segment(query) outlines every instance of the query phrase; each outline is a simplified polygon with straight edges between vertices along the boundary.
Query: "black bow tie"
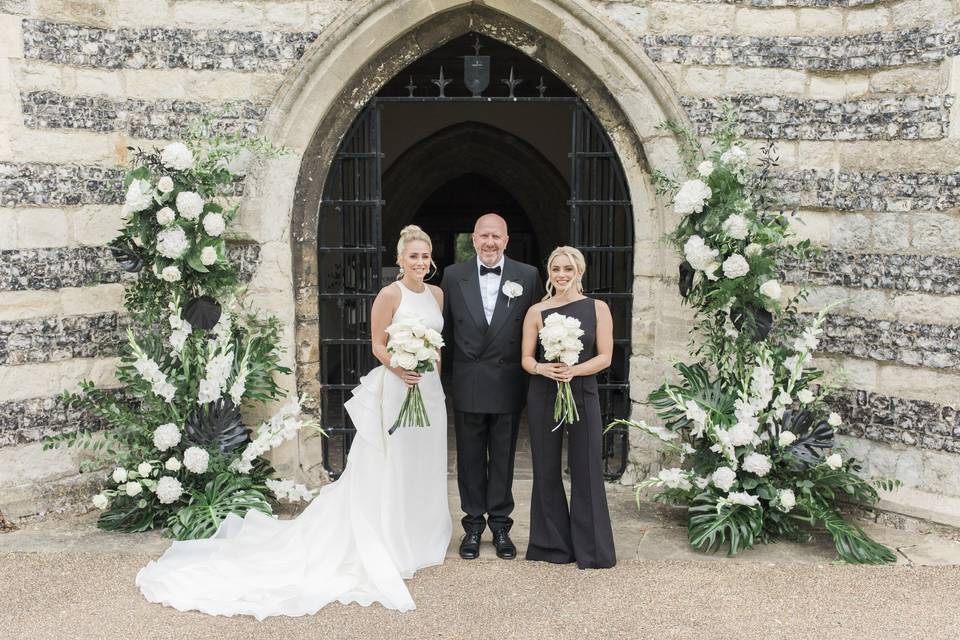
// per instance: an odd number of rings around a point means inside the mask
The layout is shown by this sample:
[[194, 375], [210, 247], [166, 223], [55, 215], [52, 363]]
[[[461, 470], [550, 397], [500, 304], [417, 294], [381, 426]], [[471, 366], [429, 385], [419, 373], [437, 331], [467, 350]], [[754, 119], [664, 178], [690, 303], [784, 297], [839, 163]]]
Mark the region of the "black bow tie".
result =
[[480, 267], [480, 276], [483, 276], [487, 274], [492, 273], [497, 275], [501, 275], [501, 266], [491, 267], [493, 268], [487, 267], [481, 264]]

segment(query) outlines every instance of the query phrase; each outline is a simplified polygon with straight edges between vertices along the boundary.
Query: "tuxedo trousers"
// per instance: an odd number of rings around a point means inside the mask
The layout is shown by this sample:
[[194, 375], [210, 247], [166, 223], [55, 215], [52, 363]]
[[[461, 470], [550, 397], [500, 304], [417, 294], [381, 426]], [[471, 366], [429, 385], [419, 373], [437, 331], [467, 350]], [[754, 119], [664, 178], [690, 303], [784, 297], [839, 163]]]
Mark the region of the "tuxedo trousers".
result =
[[492, 531], [509, 530], [514, 522], [510, 516], [514, 508], [512, 489], [516, 448], [519, 428], [519, 413], [471, 413], [455, 411], [454, 416], [456, 438], [458, 482], [462, 510], [465, 514], [461, 521], [466, 532], [482, 532], [487, 524]]

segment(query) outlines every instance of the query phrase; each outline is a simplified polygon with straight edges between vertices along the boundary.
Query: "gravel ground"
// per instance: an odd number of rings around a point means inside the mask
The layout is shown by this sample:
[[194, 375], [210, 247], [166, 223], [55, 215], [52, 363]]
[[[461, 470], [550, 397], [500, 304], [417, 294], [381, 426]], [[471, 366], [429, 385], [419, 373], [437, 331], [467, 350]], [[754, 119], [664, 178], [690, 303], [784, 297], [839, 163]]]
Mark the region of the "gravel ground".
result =
[[490, 558], [467, 562], [456, 559], [420, 572], [409, 584], [419, 609], [403, 614], [378, 607], [333, 605], [308, 618], [272, 618], [260, 623], [249, 617], [219, 618], [193, 612], [183, 613], [144, 601], [132, 581], [138, 569], [154, 556], [145, 554], [89, 553], [0, 553], [0, 572], [4, 585], [0, 621], [0, 638], [7, 640], [81, 639], [254, 638], [258, 640], [308, 638], [498, 638], [759, 638], [960, 639], [960, 567], [860, 567], [840, 565], [697, 562], [625, 561], [612, 570], [580, 571], [573, 567]]

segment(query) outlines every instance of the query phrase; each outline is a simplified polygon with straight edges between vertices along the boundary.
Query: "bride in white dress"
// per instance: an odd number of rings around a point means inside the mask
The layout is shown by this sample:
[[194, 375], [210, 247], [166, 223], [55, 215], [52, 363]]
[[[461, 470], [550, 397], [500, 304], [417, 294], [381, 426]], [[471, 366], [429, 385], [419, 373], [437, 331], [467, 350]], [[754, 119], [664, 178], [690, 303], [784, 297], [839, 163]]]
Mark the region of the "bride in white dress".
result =
[[[294, 520], [279, 520], [252, 510], [243, 518], [230, 514], [211, 539], [174, 542], [159, 560], [151, 562], [139, 572], [136, 582], [146, 599], [182, 610], [196, 610], [215, 615], [249, 614], [260, 620], [272, 615], [311, 615], [330, 602], [381, 603], [384, 607], [405, 611], [416, 608], [404, 581], [421, 568], [443, 562], [451, 537], [452, 526], [447, 497], [447, 415], [438, 370], [420, 375], [391, 368], [385, 329], [399, 313], [417, 314], [429, 328], [442, 331], [442, 291], [423, 282], [432, 264], [430, 238], [416, 225], [403, 229], [398, 246], [398, 261], [403, 277], [380, 291], [372, 310], [372, 350], [382, 364], [363, 377], [345, 406], [357, 430], [344, 471], [337, 481], [324, 487], [304, 511]], [[388, 435], [410, 384], [419, 384], [431, 426], [401, 428]]]

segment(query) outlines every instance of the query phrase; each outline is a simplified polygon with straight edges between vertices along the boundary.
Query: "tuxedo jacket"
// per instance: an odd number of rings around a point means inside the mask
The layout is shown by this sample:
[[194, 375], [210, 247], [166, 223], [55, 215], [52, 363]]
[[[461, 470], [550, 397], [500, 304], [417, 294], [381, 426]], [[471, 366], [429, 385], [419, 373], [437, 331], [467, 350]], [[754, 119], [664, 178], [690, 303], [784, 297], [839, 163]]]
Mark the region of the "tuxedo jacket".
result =
[[[538, 270], [534, 267], [505, 257], [501, 275], [500, 289], [491, 321], [488, 325], [483, 309], [477, 261], [473, 259], [447, 267], [444, 271], [441, 287], [444, 293], [444, 335], [446, 347], [451, 352], [453, 408], [457, 411], [471, 413], [517, 413], [522, 410], [526, 394], [526, 374], [520, 365], [523, 320], [529, 307], [543, 297], [543, 285]], [[518, 296], [510, 300], [501, 290], [508, 281], [519, 283], [524, 291]]]

